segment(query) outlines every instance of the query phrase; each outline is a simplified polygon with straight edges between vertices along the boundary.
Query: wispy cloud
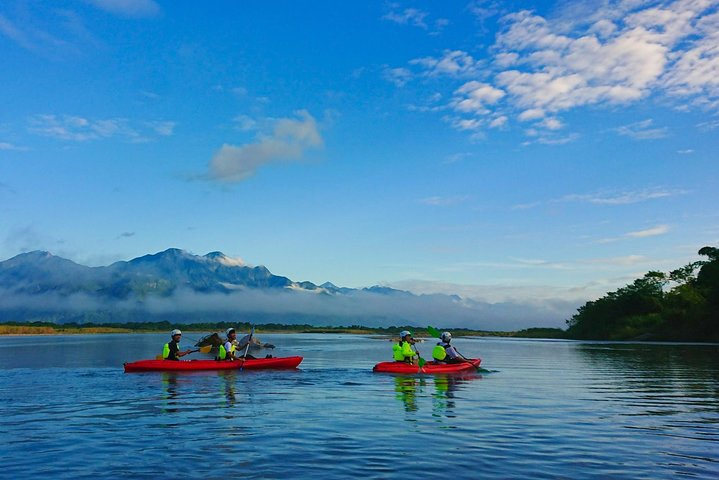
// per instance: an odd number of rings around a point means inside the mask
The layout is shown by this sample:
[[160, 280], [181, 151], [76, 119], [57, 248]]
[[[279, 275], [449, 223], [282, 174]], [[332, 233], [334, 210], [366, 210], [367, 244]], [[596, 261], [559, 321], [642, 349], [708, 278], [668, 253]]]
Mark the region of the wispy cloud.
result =
[[452, 196], [448, 197], [436, 196], [432, 196], [419, 200], [419, 203], [426, 205], [435, 206], [450, 206], [460, 204], [465, 202], [470, 198], [467, 196]]
[[383, 71], [383, 75], [386, 80], [392, 83], [398, 87], [403, 87], [412, 77], [412, 73], [409, 69], [403, 68], [392, 68], [386, 67]]
[[585, 202], [600, 205], [626, 205], [675, 196], [688, 194], [687, 190], [675, 189], [654, 188], [656, 189], [648, 189], [629, 191], [588, 194], [571, 194], [552, 201], [555, 202]]
[[466, 76], [476, 74], [480, 65], [481, 64], [465, 52], [457, 50], [445, 50], [442, 57], [438, 58], [430, 57], [417, 58], [408, 62], [412, 65], [418, 65], [424, 70], [424, 74], [428, 76], [439, 76], [443, 75], [454, 76]]
[[382, 16], [382, 19], [402, 25], [410, 25], [424, 29], [428, 28], [427, 23], [424, 21], [429, 14], [427, 12], [414, 8], [399, 9], [399, 5], [391, 4], [392, 10]]
[[398, 4], [389, 4], [389, 10], [381, 19], [402, 25], [407, 25], [419, 28], [427, 31], [431, 35], [438, 35], [443, 29], [449, 25], [449, 20], [445, 18], [440, 18], [430, 21], [428, 12], [415, 8], [403, 8]]
[[153, 0], [85, 0], [89, 3], [100, 9], [113, 14], [125, 17], [138, 18], [142, 18], [153, 17], [159, 14], [161, 10], [158, 4]]
[[622, 126], [612, 129], [618, 134], [624, 136], [628, 136], [637, 140], [650, 140], [663, 138], [668, 135], [668, 129], [665, 127], [653, 128], [653, 119], [648, 119], [646, 120]]
[[276, 121], [272, 131], [269, 135], [261, 135], [256, 142], [239, 146], [225, 144], [214, 156], [210, 162], [208, 175], [210, 179], [225, 182], [238, 182], [246, 179], [254, 174], [258, 169], [267, 164], [282, 161], [295, 161], [301, 159], [306, 150], [321, 147], [323, 143], [316, 120], [305, 110], [297, 112], [296, 118], [283, 118]]
[[135, 125], [129, 120], [125, 118], [92, 119], [71, 115], [38, 114], [30, 117], [28, 130], [32, 133], [42, 136], [68, 141], [81, 142], [105, 138], [118, 138], [133, 142], [145, 142], [156, 136], [172, 136], [176, 123], [169, 121], [159, 121], [141, 122]]
[[635, 238], [643, 238], [662, 235], [668, 233], [670, 229], [668, 225], [659, 225], [654, 227], [642, 230], [630, 232], [625, 235], [626, 237]]
[[18, 146], [11, 143], [5, 142], [0, 142], [0, 151], [28, 151], [29, 149], [30, 148]]

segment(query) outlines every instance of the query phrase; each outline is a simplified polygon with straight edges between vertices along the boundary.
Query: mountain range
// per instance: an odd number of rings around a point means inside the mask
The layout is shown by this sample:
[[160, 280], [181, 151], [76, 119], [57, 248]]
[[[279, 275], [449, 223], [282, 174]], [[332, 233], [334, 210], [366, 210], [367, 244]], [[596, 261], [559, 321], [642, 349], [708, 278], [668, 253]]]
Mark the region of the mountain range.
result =
[[[220, 252], [199, 256], [180, 249], [172, 248], [161, 252], [98, 267], [85, 266], [44, 251], [23, 253], [0, 263], [0, 321], [110, 322], [115, 321], [180, 320], [184, 322], [218, 320], [336, 325], [359, 324], [381, 326], [449, 322], [453, 325], [472, 328], [499, 329], [526, 316], [527, 306], [520, 308], [511, 303], [494, 304], [443, 294], [419, 295], [383, 286], [376, 286], [360, 289], [339, 287], [329, 282], [319, 285], [306, 281], [299, 282], [273, 274], [263, 266], [249, 266]], [[571, 312], [567, 305], [557, 305], [558, 311], [534, 312], [530, 326], [557, 320], [556, 316]]]

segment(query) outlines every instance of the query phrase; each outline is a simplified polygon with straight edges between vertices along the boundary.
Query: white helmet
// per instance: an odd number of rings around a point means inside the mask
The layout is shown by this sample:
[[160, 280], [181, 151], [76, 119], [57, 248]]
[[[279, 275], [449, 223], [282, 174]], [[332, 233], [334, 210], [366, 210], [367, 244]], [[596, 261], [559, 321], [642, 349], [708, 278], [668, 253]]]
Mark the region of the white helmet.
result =
[[405, 331], [400, 332], [400, 338], [404, 338], [406, 336], [411, 336], [411, 332], [405, 330]]
[[449, 332], [443, 332], [440, 337], [440, 339], [446, 343], [448, 343], [451, 341], [452, 337], [451, 333]]
[[177, 329], [175, 329], [171, 331], [171, 336], [180, 335], [182, 334], [181, 330]]
[[226, 330], [226, 334], [228, 337], [231, 333], [235, 333], [235, 329], [231, 327]]

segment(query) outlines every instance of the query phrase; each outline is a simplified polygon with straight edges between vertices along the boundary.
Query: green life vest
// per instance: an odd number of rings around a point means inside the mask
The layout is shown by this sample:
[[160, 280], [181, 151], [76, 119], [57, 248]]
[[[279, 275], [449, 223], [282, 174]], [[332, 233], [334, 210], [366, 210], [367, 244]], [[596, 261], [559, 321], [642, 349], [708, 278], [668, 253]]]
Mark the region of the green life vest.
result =
[[[228, 352], [227, 351], [223, 344], [221, 344], [218, 348], [218, 359], [221, 360], [225, 360], [227, 357]], [[234, 344], [231, 345], [230, 353], [235, 353], [236, 349]]]
[[404, 355], [402, 354], [402, 350], [400, 345], [398, 344], [394, 344], [393, 347], [393, 357], [395, 361], [404, 361]]
[[169, 343], [166, 343], [163, 348], [162, 357], [163, 359], [167, 359], [168, 358], [170, 354]]
[[437, 360], [442, 361], [447, 357], [447, 354], [445, 348], [440, 344], [438, 344], [433, 348], [432, 353], [433, 358]]

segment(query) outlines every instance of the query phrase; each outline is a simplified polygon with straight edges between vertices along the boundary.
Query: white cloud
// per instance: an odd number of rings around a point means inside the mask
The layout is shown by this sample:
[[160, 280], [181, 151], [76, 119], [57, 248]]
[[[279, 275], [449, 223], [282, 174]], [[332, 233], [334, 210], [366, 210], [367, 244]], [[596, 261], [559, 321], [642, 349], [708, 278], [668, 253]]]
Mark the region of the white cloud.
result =
[[492, 87], [491, 85], [473, 80], [466, 83], [456, 90], [454, 96], [452, 103], [453, 108], [458, 112], [465, 113], [484, 114], [489, 113], [488, 107], [498, 102], [506, 94], [503, 90]]
[[670, 197], [687, 194], [688, 192], [684, 190], [672, 190], [658, 188], [654, 189], [648, 189], [632, 191], [590, 194], [576, 194], [566, 195], [555, 202], [576, 201], [585, 202], [600, 205], [625, 205], [638, 203], [657, 199]]
[[532, 109], [526, 110], [519, 114], [518, 119], [521, 121], [526, 121], [538, 119], [544, 117], [544, 111], [541, 109], [536, 108]]
[[168, 121], [155, 121], [151, 122], [147, 122], [146, 125], [152, 129], [155, 133], [161, 136], [172, 136], [174, 133], [174, 129], [177, 125], [176, 122]]
[[658, 226], [644, 230], [629, 232], [625, 236], [632, 238], [642, 238], [663, 235], [669, 232], [669, 226], [665, 225], [658, 225]]
[[462, 203], [468, 200], [469, 197], [465, 196], [456, 196], [446, 197], [438, 196], [435, 196], [422, 199], [419, 202], [426, 205], [435, 206], [450, 206]]
[[[489, 100], [481, 95], [477, 98], [457, 88], [448, 106], [461, 115], [504, 117], [526, 121], [540, 118], [538, 112], [554, 117], [556, 113], [584, 107], [629, 104], [653, 96], [675, 99], [681, 96], [680, 107], [696, 106], [707, 109], [719, 109], [719, 4], [716, 0], [638, 1], [607, 0], [598, 4], [591, 2], [568, 3], [562, 7], [565, 14], [556, 15], [550, 20], [528, 10], [511, 13], [502, 17], [500, 30], [489, 50], [492, 56], [484, 69], [476, 69], [476, 60], [461, 50], [447, 50], [442, 58], [429, 57], [412, 60], [410, 64], [423, 68], [426, 76], [463, 73], [464, 85], [479, 84], [488, 92], [502, 92]], [[649, 128], [639, 123], [618, 128], [617, 133], [639, 139], [660, 138], [668, 133], [665, 128]], [[499, 11], [494, 3], [473, 2], [468, 8], [486, 15]], [[549, 121], [540, 127], [551, 130], [560, 127], [555, 121]], [[465, 59], [465, 63], [453, 62], [452, 58]], [[455, 128], [464, 128], [461, 123], [454, 123]], [[444, 60], [447, 68], [439, 67]]]
[[409, 63], [413, 65], [417, 65], [425, 69], [425, 74], [429, 76], [436, 76], [445, 75], [452, 76], [471, 75], [477, 73], [478, 63], [473, 57], [464, 51], [456, 50], [446, 50], [441, 58], [427, 57], [411, 60]]
[[246, 115], [242, 114], [237, 116], [233, 120], [236, 128], [241, 131], [250, 131], [256, 128], [257, 124], [256, 120]]
[[392, 10], [383, 16], [382, 19], [404, 25], [410, 25], [424, 29], [428, 29], [425, 19], [428, 15], [428, 13], [414, 8], [407, 8], [401, 11]]
[[537, 125], [543, 128], [550, 130], [558, 130], [563, 128], [564, 124], [560, 120], [555, 117], [549, 117], [551, 118], [546, 118], [541, 122]]
[[5, 151], [27, 151], [30, 149], [26, 147], [21, 147], [10, 143], [4, 142], [0, 142], [0, 151], [4, 150]]
[[402, 87], [411, 79], [412, 75], [411, 70], [404, 68], [385, 68], [383, 72], [384, 78], [389, 81], [393, 83], [398, 87]]
[[276, 121], [271, 134], [260, 136], [256, 142], [239, 146], [225, 144], [213, 157], [209, 166], [209, 178], [225, 182], [239, 182], [253, 175], [257, 169], [267, 164], [282, 161], [291, 161], [301, 159], [306, 149], [322, 147], [323, 143], [316, 120], [305, 110], [297, 112], [297, 118], [283, 118]]
[[164, 121], [143, 122], [133, 126], [129, 119], [121, 118], [99, 119], [89, 119], [72, 115], [37, 114], [30, 118], [28, 130], [38, 135], [75, 142], [81, 142], [105, 138], [119, 138], [134, 142], [142, 142], [150, 140], [154, 136], [171, 136], [176, 122]]
[[128, 17], [139, 18], [148, 17], [152, 17], [156, 15], [160, 12], [160, 6], [153, 0], [85, 0], [100, 9], [113, 14]]
[[663, 138], [668, 135], [668, 129], [665, 127], [655, 128], [651, 128], [653, 124], [653, 119], [648, 119], [646, 120], [615, 128], [614, 131], [620, 135], [624, 136], [628, 136], [637, 140], [650, 140]]

